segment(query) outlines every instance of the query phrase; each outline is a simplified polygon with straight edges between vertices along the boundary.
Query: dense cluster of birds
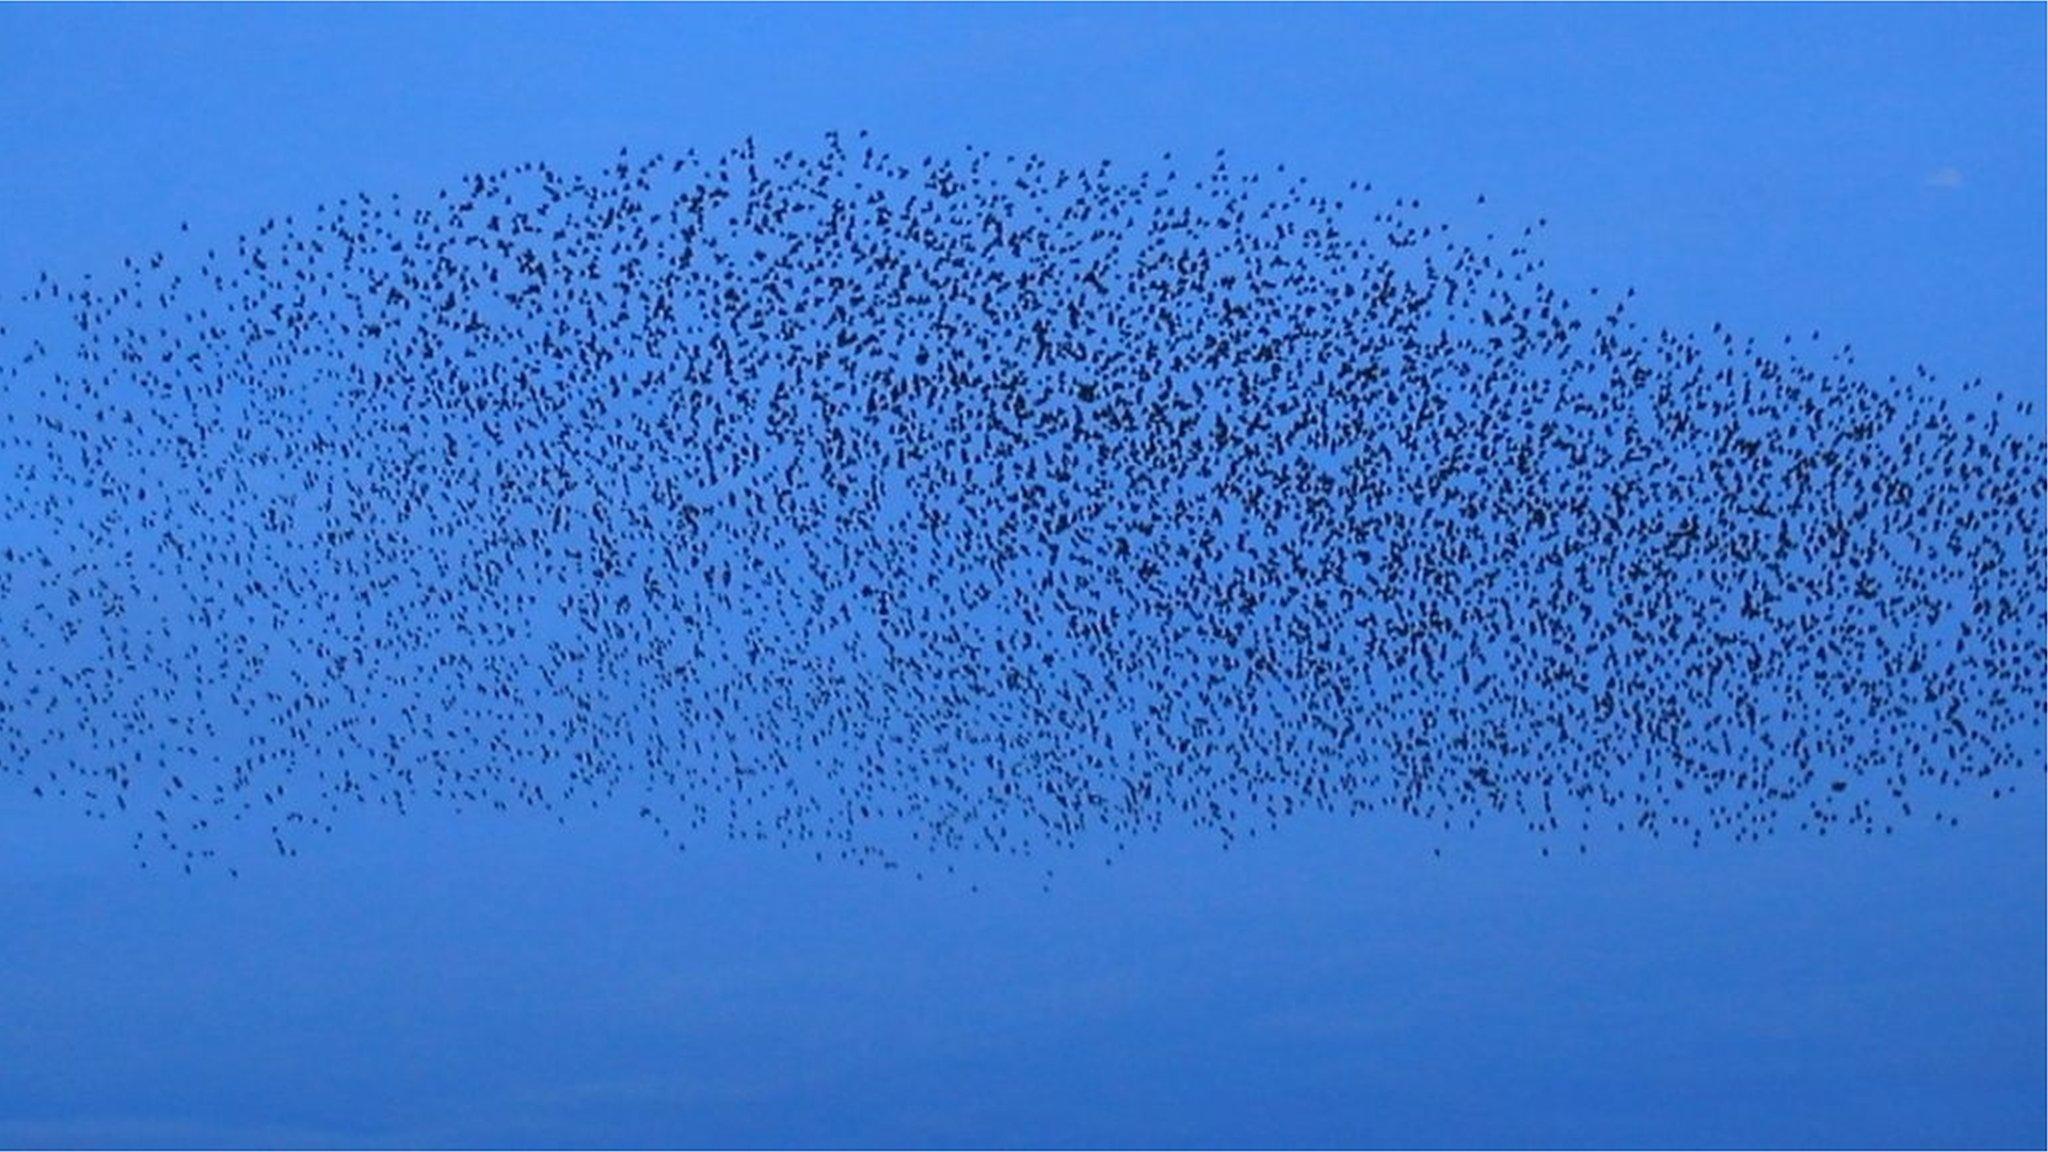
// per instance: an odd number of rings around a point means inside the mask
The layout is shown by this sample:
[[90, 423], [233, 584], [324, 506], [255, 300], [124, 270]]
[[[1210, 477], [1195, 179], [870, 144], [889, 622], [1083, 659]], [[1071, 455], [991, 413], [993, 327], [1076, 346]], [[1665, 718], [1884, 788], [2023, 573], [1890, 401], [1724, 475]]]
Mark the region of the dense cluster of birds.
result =
[[800, 152], [631, 157], [576, 173], [527, 162], [418, 198], [353, 196], [209, 248], [191, 233], [107, 277], [41, 278], [0, 315], [0, 785], [131, 825], [143, 859], [206, 860], [242, 834], [286, 854], [351, 811], [628, 808], [680, 843], [717, 833], [868, 862], [922, 849], [1015, 853], [1189, 823], [1231, 841], [1305, 812], [1408, 814], [1452, 829], [1499, 815], [1567, 846], [1618, 828], [1702, 842], [1936, 819], [1944, 792], [2038, 770], [2044, 709], [2044, 445], [2035, 405], [1933, 377], [1864, 379], [1849, 349], [1639, 327], [1623, 298], [1550, 287], [1527, 227], [1470, 238], [1414, 201], [1201, 161], [1194, 176], [972, 151], [905, 162], [861, 135]]

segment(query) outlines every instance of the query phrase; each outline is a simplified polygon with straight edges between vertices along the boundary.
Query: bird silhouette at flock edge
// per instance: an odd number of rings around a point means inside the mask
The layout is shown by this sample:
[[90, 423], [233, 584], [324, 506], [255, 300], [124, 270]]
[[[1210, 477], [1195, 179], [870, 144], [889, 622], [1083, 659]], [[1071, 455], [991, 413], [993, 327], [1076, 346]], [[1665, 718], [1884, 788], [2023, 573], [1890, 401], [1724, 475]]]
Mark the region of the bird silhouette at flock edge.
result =
[[633, 156], [574, 172], [526, 162], [418, 197], [355, 195], [210, 246], [195, 233], [94, 276], [39, 277], [1, 311], [0, 788], [131, 829], [139, 859], [185, 866], [299, 847], [348, 815], [622, 809], [681, 846], [710, 834], [887, 866], [920, 852], [1022, 854], [1194, 825], [1229, 843], [1307, 813], [1422, 819], [1450, 834], [1490, 818], [1526, 825], [1545, 854], [1618, 830], [1703, 844], [1947, 822], [1944, 797], [2038, 771], [2044, 704], [2044, 446], [2036, 406], [1933, 377], [1864, 379], [1851, 350], [1638, 326], [1626, 298], [1550, 287], [1530, 227], [1472, 236], [1411, 200], [1202, 160], [1193, 175], [977, 151], [899, 161], [859, 133], [796, 151]]

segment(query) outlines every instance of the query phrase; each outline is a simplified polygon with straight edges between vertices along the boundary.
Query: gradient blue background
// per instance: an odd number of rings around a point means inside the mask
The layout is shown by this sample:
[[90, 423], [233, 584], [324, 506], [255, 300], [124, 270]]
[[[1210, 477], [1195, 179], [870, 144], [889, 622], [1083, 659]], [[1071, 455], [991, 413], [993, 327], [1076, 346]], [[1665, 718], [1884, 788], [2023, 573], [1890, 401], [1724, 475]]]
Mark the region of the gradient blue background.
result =
[[[1144, 839], [1110, 865], [1075, 854], [1023, 866], [978, 860], [957, 879], [924, 881], [753, 847], [707, 845], [679, 858], [625, 812], [577, 820], [353, 818], [295, 860], [243, 861], [241, 879], [137, 871], [122, 830], [0, 787], [0, 1144], [586, 1144], [2035, 1146], [2047, 1140], [2043, 775], [2029, 773], [2003, 798], [1954, 796], [1962, 827], [1706, 848], [1609, 837], [1584, 858], [1548, 859], [1512, 828], [1443, 837], [1401, 820], [1304, 819], [1228, 853], [1194, 833]], [[1333, 183], [1364, 177], [1456, 220], [1551, 221], [1541, 249], [1560, 285], [1637, 286], [1639, 322], [1849, 340], [1873, 375], [1929, 366], [2015, 395], [2043, 389], [2044, 10], [2018, 6], [1678, 8], [0, 9], [0, 289], [119, 263], [178, 230], [221, 236], [355, 190], [416, 192], [525, 159], [590, 166], [618, 151], [720, 150], [749, 134], [778, 149], [863, 126], [900, 154], [978, 145], [1074, 162], [1214, 151]]]

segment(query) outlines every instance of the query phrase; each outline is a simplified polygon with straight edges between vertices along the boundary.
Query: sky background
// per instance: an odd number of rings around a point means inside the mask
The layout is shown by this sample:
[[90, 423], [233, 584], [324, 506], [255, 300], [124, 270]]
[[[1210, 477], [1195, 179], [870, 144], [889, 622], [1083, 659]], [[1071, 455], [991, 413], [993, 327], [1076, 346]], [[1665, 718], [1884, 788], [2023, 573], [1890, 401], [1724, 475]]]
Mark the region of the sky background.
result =
[[[1586, 857], [1544, 859], [1512, 828], [1438, 837], [1402, 819], [1303, 819], [1228, 853], [1196, 832], [1142, 839], [1108, 866], [1077, 856], [929, 881], [757, 847], [706, 845], [680, 858], [622, 812], [555, 824], [522, 818], [350, 821], [293, 860], [248, 861], [240, 878], [137, 870], [124, 833], [0, 784], [0, 1144], [394, 1144], [2035, 1146], [2047, 1140], [2043, 776], [2029, 773], [2003, 798], [1957, 793], [1961, 827], [1735, 846], [1608, 838]], [[2039, 394], [2044, 364], [2044, 10], [2039, 6], [833, 8], [0, 8], [0, 289], [115, 265], [178, 231], [228, 236], [271, 216], [359, 191], [417, 193], [526, 159], [589, 167], [619, 151], [721, 150], [748, 134], [777, 149], [864, 127], [899, 155], [980, 145], [1076, 163], [1214, 152], [1335, 184], [1366, 178], [1461, 221], [1484, 192], [1490, 221], [1550, 221], [1540, 251], [1559, 285], [1635, 286], [1640, 322], [1852, 341], [1865, 371], [1980, 376], [2003, 394]]]

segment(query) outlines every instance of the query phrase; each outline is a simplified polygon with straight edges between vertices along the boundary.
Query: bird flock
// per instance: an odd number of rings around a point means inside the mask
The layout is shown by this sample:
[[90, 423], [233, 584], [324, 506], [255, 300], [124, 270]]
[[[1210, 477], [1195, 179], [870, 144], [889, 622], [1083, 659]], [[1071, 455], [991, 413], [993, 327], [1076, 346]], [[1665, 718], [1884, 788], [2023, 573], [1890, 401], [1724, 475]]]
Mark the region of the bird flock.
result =
[[1469, 216], [1430, 219], [1418, 201], [1207, 160], [1154, 172], [986, 151], [897, 159], [860, 133], [795, 151], [631, 156], [575, 172], [527, 162], [414, 197], [354, 195], [212, 245], [189, 230], [96, 276], [39, 277], [0, 313], [0, 786], [15, 803], [124, 823], [145, 867], [283, 853], [355, 816], [622, 809], [680, 845], [720, 835], [866, 863], [925, 853], [1025, 854], [1194, 826], [1228, 843], [1314, 812], [1462, 828], [1495, 818], [1526, 826], [1546, 852], [1618, 830], [1706, 843], [1944, 821], [1944, 797], [2040, 771], [2044, 706], [2044, 441], [2036, 405], [1930, 374], [1866, 378], [1848, 347], [1639, 326], [1624, 295], [1556, 290], [1533, 251], [1538, 225], [1470, 234]]

